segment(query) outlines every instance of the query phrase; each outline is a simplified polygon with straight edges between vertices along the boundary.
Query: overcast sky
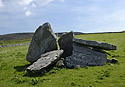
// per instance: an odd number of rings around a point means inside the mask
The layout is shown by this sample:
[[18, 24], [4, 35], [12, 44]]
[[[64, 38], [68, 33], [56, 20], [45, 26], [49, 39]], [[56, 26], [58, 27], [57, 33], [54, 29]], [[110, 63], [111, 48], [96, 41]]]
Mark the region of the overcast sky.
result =
[[88, 32], [109, 32], [120, 31], [125, 30], [125, 0], [0, 0], [0, 35], [5, 34], [11, 33], [28, 32], [34, 32], [38, 27], [39, 26], [46, 22], [49, 22], [51, 25], [55, 33], [56, 32], [62, 32], [69, 31]]

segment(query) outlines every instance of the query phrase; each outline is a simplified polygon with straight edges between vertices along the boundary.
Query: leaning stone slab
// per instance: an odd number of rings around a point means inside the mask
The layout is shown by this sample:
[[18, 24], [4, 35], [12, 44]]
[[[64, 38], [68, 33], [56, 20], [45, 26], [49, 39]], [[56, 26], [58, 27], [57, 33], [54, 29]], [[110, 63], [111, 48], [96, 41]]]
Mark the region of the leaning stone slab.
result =
[[61, 55], [62, 55], [63, 51], [64, 50], [57, 50], [55, 51], [48, 52], [46, 53], [41, 55], [41, 57], [35, 62], [30, 66], [27, 68], [27, 71], [30, 72], [40, 72], [38, 73], [42, 72], [40, 73], [44, 72], [44, 70], [48, 68], [54, 64], [59, 60]]
[[96, 51], [93, 50], [87, 47], [77, 43], [73, 43], [73, 54], [71, 56], [67, 57], [66, 56], [65, 62], [66, 66], [70, 68], [73, 68], [78, 66], [82, 67], [89, 66], [100, 66], [104, 65], [107, 61], [107, 57], [106, 54]]
[[72, 41], [74, 37], [74, 33], [72, 31], [68, 33], [64, 33], [60, 38], [58, 41], [60, 48], [61, 49], [65, 50], [64, 51], [64, 53], [62, 55], [63, 59], [64, 58], [68, 56], [72, 55], [72, 51], [73, 49], [72, 45]]
[[29, 48], [26, 58], [26, 60], [32, 63], [36, 61], [38, 60], [36, 59], [39, 59], [41, 54], [43, 54], [50, 51], [57, 50], [57, 38], [51, 27], [52, 26], [48, 23], [46, 23], [44, 24], [37, 29], [34, 34], [30, 45]]
[[102, 42], [93, 41], [80, 39], [75, 38], [74, 37], [73, 42], [85, 45], [91, 47], [93, 47], [106, 50], [116, 50], [116, 46], [106, 43]]

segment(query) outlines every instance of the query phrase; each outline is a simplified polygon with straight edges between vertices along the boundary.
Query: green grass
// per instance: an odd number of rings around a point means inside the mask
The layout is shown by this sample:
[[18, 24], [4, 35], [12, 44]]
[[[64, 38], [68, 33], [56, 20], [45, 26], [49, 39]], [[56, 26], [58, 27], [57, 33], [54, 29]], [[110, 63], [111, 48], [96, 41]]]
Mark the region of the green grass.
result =
[[[111, 64], [107, 63], [106, 65], [102, 66], [98, 66], [90, 67], [87, 69], [83, 68], [77, 69], [60, 69], [55, 67], [43, 76], [41, 75], [30, 74], [25, 71], [25, 68], [30, 64], [25, 60], [28, 49], [28, 45], [24, 46], [10, 47], [4, 48], [0, 48], [0, 87], [125, 87], [125, 33], [112, 33], [110, 34], [99, 34], [79, 35], [75, 37], [80, 38], [87, 40], [93, 40], [105, 42], [116, 45], [117, 46], [117, 50], [115, 51], [107, 51], [113, 56], [109, 56], [107, 57], [111, 59], [114, 58], [118, 59], [119, 63], [115, 64]], [[52, 73], [55, 72], [57, 73]]]
[[30, 43], [31, 42], [31, 38], [25, 38], [27, 39], [23, 39], [11, 40], [0, 40], [0, 46], [4, 45], [8, 45], [17, 44]]

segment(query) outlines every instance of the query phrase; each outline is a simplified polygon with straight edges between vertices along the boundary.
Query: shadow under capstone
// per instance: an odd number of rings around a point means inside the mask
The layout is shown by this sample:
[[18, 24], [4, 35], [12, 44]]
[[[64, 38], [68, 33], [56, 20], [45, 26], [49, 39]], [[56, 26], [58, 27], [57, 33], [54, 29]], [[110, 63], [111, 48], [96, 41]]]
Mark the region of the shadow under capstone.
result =
[[14, 66], [14, 70], [15, 68], [17, 72], [21, 72], [26, 70], [26, 68], [31, 64], [25, 64], [27, 65], [18, 66]]
[[49, 74], [50, 74], [54, 73], [49, 71], [52, 70], [54, 67], [56, 63], [53, 65], [48, 67], [45, 71], [46, 72], [40, 71], [42, 72], [38, 71], [40, 72], [30, 72], [32, 71], [26, 72], [27, 73], [22, 76], [24, 77], [40, 77], [45, 76], [45, 73], [50, 72]]

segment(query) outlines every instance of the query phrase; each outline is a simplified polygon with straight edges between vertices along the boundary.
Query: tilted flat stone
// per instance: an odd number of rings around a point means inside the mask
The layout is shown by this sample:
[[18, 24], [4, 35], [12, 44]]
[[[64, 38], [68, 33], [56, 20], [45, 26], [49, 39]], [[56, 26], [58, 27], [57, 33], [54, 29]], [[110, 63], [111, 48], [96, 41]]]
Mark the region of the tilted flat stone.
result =
[[51, 27], [52, 26], [48, 23], [46, 23], [44, 24], [37, 29], [34, 34], [30, 45], [29, 48], [26, 58], [26, 60], [32, 63], [36, 61], [38, 60], [36, 59], [39, 59], [41, 54], [45, 53], [50, 51], [57, 50], [57, 38]]
[[107, 57], [106, 54], [96, 51], [93, 50], [87, 47], [77, 43], [73, 43], [73, 54], [71, 56], [67, 57], [66, 56], [65, 62], [66, 66], [70, 68], [73, 68], [78, 66], [79, 64], [80, 67], [91, 66], [100, 66], [104, 65], [107, 61]]
[[55, 51], [48, 52], [46, 53], [41, 55], [41, 57], [35, 62], [30, 66], [27, 68], [27, 71], [30, 72], [42, 72], [46, 69], [53, 65], [54, 64], [59, 60], [61, 55], [62, 55], [63, 51], [64, 50], [57, 50]]
[[74, 37], [74, 34], [71, 30], [71, 32], [63, 34], [58, 41], [58, 42], [61, 50], [62, 48], [64, 50], [64, 54], [63, 52], [62, 57], [64, 57], [64, 58], [68, 56], [72, 55], [72, 51], [73, 49], [72, 45], [72, 41]]
[[110, 50], [116, 50], [116, 46], [106, 43], [102, 42], [94, 41], [86, 40], [74, 38], [73, 41], [73, 42], [85, 45], [90, 47], [101, 48], [99, 49]]

